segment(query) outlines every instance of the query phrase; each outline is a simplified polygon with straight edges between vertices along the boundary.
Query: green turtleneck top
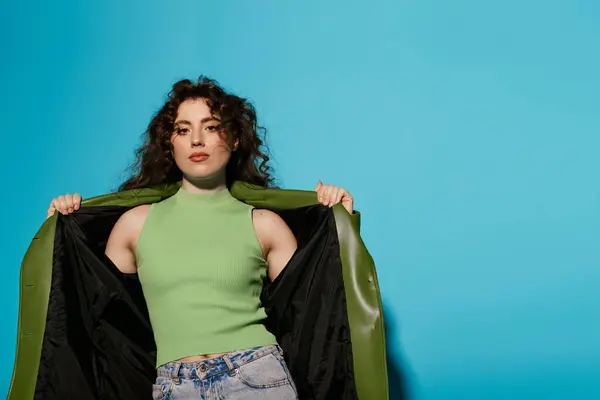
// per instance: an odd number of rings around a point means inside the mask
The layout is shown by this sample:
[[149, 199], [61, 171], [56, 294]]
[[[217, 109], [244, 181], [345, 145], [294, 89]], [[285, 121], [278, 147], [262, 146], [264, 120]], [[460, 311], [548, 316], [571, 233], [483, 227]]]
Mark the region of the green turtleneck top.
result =
[[227, 190], [206, 194], [194, 194], [180, 188], [175, 195], [158, 203], [152, 204], [136, 246], [136, 258], [138, 273], [147, 305], [157, 347], [157, 366], [189, 356], [227, 352], [275, 343], [275, 337], [267, 331], [263, 323], [266, 316], [259, 299], [267, 268], [252, 222], [252, 207], [235, 199]]

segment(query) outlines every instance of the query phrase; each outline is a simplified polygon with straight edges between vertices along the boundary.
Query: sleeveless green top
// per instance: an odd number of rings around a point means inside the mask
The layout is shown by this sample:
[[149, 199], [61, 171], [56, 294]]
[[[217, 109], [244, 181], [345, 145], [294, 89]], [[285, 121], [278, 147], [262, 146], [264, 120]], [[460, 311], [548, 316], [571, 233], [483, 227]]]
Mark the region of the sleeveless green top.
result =
[[136, 247], [136, 258], [139, 277], [148, 309], [157, 348], [157, 366], [189, 356], [227, 352], [276, 343], [275, 337], [267, 331], [263, 323], [266, 316], [259, 299], [267, 269], [260, 245], [255, 233], [252, 220], [252, 207], [235, 199], [227, 190], [208, 194], [192, 194], [182, 188], [175, 195], [158, 203], [152, 204]]

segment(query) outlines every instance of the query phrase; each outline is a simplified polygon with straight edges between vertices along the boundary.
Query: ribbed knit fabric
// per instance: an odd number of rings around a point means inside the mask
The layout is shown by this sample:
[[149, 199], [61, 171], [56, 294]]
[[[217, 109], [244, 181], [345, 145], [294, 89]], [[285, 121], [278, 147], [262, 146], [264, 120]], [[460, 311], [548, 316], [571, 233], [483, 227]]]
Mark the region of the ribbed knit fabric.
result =
[[181, 188], [175, 195], [161, 202], [152, 204], [136, 247], [138, 273], [147, 305], [157, 347], [157, 366], [189, 356], [227, 352], [276, 343], [275, 338], [262, 324], [266, 316], [259, 299], [267, 268], [252, 222], [252, 207], [235, 199], [227, 190], [208, 194], [192, 194]]

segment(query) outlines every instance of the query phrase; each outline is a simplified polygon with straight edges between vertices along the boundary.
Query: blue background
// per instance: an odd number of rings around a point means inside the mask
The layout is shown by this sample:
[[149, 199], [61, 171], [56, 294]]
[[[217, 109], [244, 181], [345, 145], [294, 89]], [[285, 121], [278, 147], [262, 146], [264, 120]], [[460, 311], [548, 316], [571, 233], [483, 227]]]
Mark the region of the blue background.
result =
[[3, 2], [0, 16], [2, 155], [0, 159], [4, 192], [0, 199], [4, 215], [1, 233], [3, 318], [0, 327], [0, 395], [8, 390], [14, 357], [21, 257], [44, 218], [49, 201], [58, 194], [77, 191], [86, 197], [107, 193], [118, 185], [146, 126], [174, 80], [206, 74], [256, 104], [262, 124], [266, 126], [277, 173], [284, 188], [312, 189], [318, 179], [349, 188], [363, 214], [363, 238], [376, 261], [389, 329], [390, 375], [394, 397], [405, 387], [418, 399], [600, 399], [600, 294], [598, 151], [600, 144], [600, 4], [596, 1], [365, 1], [323, 2], [240, 1], [220, 2], [110, 1], [94, 2]]

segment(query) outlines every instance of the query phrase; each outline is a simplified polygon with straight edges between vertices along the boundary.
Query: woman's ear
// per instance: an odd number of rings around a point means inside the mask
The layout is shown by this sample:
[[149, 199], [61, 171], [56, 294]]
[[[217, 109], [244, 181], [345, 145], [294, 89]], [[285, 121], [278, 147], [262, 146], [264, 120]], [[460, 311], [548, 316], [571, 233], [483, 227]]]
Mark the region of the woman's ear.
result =
[[235, 151], [236, 151], [239, 145], [239, 139], [237, 138], [235, 138], [233, 142], [232, 150]]

